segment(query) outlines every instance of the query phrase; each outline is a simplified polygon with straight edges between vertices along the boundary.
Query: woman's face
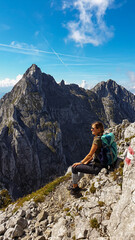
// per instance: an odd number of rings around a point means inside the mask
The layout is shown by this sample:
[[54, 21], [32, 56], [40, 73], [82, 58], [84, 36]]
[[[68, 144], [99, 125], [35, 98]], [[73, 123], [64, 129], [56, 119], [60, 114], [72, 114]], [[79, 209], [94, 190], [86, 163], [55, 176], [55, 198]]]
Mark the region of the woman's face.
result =
[[91, 128], [92, 134], [96, 136], [100, 133], [100, 128], [97, 129], [95, 125], [93, 124]]

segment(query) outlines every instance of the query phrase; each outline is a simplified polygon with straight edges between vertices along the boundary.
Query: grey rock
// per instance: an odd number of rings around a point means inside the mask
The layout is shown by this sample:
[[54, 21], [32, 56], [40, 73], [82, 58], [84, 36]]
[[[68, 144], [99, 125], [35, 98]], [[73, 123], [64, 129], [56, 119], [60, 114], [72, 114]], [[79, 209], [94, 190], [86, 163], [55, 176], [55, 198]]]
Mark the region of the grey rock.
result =
[[47, 220], [48, 218], [48, 224], [51, 224], [54, 220], [54, 216], [52, 215], [53, 216], [48, 216]]
[[6, 231], [5, 223], [4, 223], [0, 225], [0, 235], [3, 235]]
[[77, 240], [80, 239], [86, 239], [88, 232], [88, 231], [90, 227], [90, 222], [86, 219], [88, 218], [81, 218], [77, 216], [75, 219], [75, 236]]
[[17, 211], [17, 216], [24, 217], [25, 217], [26, 213], [26, 211], [22, 209], [19, 209], [18, 213]]
[[32, 217], [31, 211], [32, 210], [28, 209], [26, 211], [26, 219], [31, 219]]
[[7, 230], [4, 235], [4, 240], [10, 240], [11, 239], [14, 228], [11, 228], [7, 229]]
[[124, 138], [132, 138], [134, 136], [135, 138], [135, 130], [134, 132], [135, 127], [135, 123], [131, 123], [126, 129], [124, 133]]
[[24, 230], [26, 228], [28, 224], [27, 220], [21, 217], [21, 219], [20, 217], [17, 221], [17, 225], [20, 225]]
[[19, 237], [21, 237], [22, 236], [24, 232], [23, 228], [19, 225], [16, 225], [13, 230], [12, 234], [12, 238]]
[[7, 230], [9, 228], [15, 227], [14, 226], [16, 225], [18, 218], [16, 217], [11, 216], [13, 217], [9, 218], [9, 219], [6, 223]]
[[60, 218], [57, 223], [53, 226], [52, 230], [52, 234], [51, 239], [54, 240], [59, 240], [63, 239], [67, 232], [66, 225], [65, 227], [66, 222], [64, 218]]
[[43, 210], [42, 212], [38, 214], [37, 219], [38, 222], [40, 222], [46, 219], [47, 219], [48, 215], [48, 213], [47, 212]]

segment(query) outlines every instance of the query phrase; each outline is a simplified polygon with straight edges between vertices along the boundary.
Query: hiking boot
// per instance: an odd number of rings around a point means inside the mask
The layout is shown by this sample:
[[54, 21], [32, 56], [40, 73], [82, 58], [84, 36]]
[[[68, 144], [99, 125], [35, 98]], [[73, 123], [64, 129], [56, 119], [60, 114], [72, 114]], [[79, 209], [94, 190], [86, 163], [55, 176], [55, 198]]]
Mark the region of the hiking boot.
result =
[[70, 190], [70, 194], [73, 195], [75, 195], [80, 192], [81, 188], [80, 189], [78, 185], [76, 188], [71, 187], [73, 188]]
[[72, 189], [76, 189], [76, 191], [79, 191], [80, 189], [78, 185], [76, 188], [73, 188], [73, 184], [71, 183], [67, 188], [67, 190], [71, 191]]

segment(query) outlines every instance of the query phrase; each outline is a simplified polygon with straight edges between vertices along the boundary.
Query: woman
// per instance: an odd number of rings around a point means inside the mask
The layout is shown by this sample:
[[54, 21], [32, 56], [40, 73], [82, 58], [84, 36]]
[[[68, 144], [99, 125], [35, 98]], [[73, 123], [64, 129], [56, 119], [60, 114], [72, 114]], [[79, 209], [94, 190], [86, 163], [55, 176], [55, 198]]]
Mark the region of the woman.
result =
[[102, 145], [101, 136], [102, 136], [104, 131], [104, 127], [102, 123], [100, 122], [94, 122], [92, 125], [91, 130], [93, 135], [95, 135], [90, 151], [86, 157], [80, 162], [74, 163], [72, 166], [72, 177], [73, 183], [72, 187], [69, 187], [68, 190], [71, 190], [71, 194], [73, 194], [77, 193], [80, 189], [78, 185], [78, 181], [83, 177], [84, 173], [94, 174], [98, 174], [102, 168], [102, 167], [99, 160], [99, 155]]

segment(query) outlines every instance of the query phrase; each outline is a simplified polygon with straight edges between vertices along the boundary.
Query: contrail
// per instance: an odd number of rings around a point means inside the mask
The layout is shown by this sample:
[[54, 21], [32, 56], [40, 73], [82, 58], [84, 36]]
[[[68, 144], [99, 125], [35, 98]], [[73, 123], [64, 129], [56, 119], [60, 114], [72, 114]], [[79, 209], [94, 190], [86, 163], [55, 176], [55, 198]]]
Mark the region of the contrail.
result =
[[[64, 56], [69, 57], [81, 59], [98, 60], [99, 62], [99, 59], [95, 59], [87, 57], [80, 56], [68, 54], [60, 53], [55, 52], [51, 47], [52, 51], [53, 52], [38, 49], [30, 48], [25, 48], [20, 46], [8, 44], [4, 44], [0, 43], [0, 46], [3, 47], [15, 49], [21, 50], [34, 52], [37, 53], [43, 53], [52, 55], [56, 55], [56, 54], [60, 56]], [[47, 39], [46, 41], [48, 42]]]
[[[16, 49], [25, 51], [29, 51], [37, 53], [42, 53], [56, 55], [56, 56], [65, 67], [71, 72], [71, 71], [68, 67], [63, 61], [60, 57], [59, 55], [68, 56], [70, 56], [65, 54], [60, 54], [56, 52], [55, 51], [51, 46], [50, 46], [52, 50], [52, 52], [41, 50], [36, 49], [32, 48], [24, 48], [20, 46], [16, 46], [12, 45], [2, 44], [0, 42], [0, 46], [8, 48]], [[48, 42], [46, 39], [45, 40]]]
[[71, 71], [68, 67], [59, 56], [59, 54], [55, 52], [55, 50], [51, 47], [52, 50], [57, 57], [64, 66], [71, 72]]
[[45, 51], [41, 50], [29, 48], [31, 49], [28, 48], [25, 48], [18, 46], [11, 45], [3, 44], [0, 43], [0, 46], [10, 48], [21, 50], [29, 51], [33, 51], [37, 53], [38, 52], [42, 52], [48, 54], [55, 54], [52, 52]]
[[[36, 53], [43, 53], [55, 55], [58, 54], [56, 55], [68, 56], [66, 57], [80, 58], [79, 56], [72, 55], [60, 53], [56, 53], [52, 48], [52, 52], [47, 51], [38, 49], [30, 48], [25, 48], [20, 46], [12, 45], [4, 44], [0, 43], [0, 46], [3, 47], [11, 48], [21, 50], [27, 51], [31, 51], [32, 53], [32, 51]], [[85, 58], [87, 57], [83, 57], [81, 58]]]
[[42, 37], [43, 39], [51, 49], [54, 54], [54, 56], [55, 54], [58, 59], [68, 70], [68, 71], [72, 72], [71, 71], [61, 58], [59, 55], [62, 55], [58, 53], [53, 49], [48, 41], [45, 36], [44, 37], [42, 33]]

